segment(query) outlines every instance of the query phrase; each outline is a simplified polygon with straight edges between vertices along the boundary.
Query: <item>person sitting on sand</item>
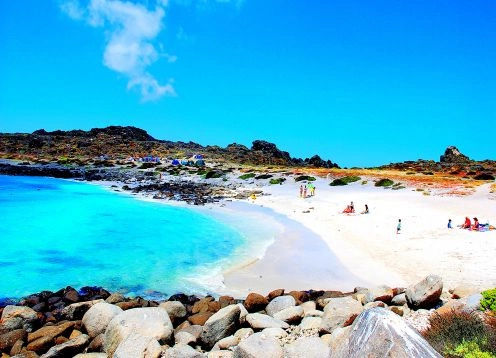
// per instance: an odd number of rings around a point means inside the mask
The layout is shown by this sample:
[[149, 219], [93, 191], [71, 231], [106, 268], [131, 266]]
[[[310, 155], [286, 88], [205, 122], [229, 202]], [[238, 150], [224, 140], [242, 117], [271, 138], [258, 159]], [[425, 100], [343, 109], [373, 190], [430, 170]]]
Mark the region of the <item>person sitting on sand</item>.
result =
[[460, 228], [467, 229], [471, 228], [471, 222], [469, 218], [467, 217], [466, 216], [464, 224], [460, 226], [462, 227]]
[[365, 204], [365, 210], [360, 213], [363, 214], [368, 214], [369, 213], [369, 209], [367, 204]]
[[350, 205], [348, 205], [343, 211], [343, 213], [353, 213], [352, 209]]
[[478, 220], [477, 217], [475, 217], [473, 218], [474, 222], [474, 223], [471, 228], [473, 229], [471, 230], [479, 230], [480, 225]]

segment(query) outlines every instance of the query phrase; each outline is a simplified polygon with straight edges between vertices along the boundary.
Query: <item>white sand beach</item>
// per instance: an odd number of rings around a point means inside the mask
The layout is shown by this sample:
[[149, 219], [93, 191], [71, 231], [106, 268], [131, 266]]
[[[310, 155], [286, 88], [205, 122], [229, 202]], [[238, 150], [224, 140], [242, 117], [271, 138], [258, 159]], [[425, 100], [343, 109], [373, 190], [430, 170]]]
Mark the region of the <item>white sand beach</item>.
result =
[[[262, 187], [264, 194], [249, 202], [256, 208], [268, 208], [292, 221], [268, 249], [264, 257], [225, 273], [225, 292], [240, 297], [252, 291], [265, 294], [274, 289], [298, 290], [317, 289], [349, 291], [355, 287], [385, 284], [397, 287], [416, 283], [428, 274], [437, 274], [443, 278], [446, 290], [460, 285], [470, 285], [482, 289], [496, 287], [496, 231], [476, 232], [457, 228], [464, 220], [465, 216], [478, 218], [481, 223], [496, 223], [496, 202], [491, 197], [489, 184], [480, 185], [474, 194], [466, 196], [448, 196], [431, 189], [431, 196], [411, 188], [394, 190], [375, 187], [371, 181], [364, 185], [359, 181], [346, 186], [334, 187], [329, 186], [329, 180], [318, 178], [315, 183], [317, 195], [304, 199], [299, 197], [299, 184], [290, 179], [283, 185], [268, 185]], [[341, 212], [353, 200], [357, 214], [347, 215]], [[396, 234], [397, 219], [402, 219], [402, 231]], [[366, 203], [371, 213], [360, 215]], [[451, 217], [454, 229], [448, 229], [447, 224]]]

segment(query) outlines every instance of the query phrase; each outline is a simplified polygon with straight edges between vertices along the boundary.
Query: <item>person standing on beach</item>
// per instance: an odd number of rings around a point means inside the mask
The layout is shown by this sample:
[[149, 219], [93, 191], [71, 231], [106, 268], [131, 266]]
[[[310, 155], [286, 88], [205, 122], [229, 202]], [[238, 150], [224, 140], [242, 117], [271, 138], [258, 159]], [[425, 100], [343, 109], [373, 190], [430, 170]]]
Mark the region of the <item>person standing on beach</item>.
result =
[[452, 221], [453, 220], [449, 219], [447, 226], [448, 229], [452, 229]]
[[401, 219], [398, 220], [397, 230], [397, 234], [399, 234], [401, 230]]
[[307, 187], [305, 184], [303, 191], [303, 198], [306, 198], [307, 196]]
[[303, 185], [300, 185], [300, 198], [304, 197], [303, 196]]
[[351, 202], [350, 207], [352, 213], [356, 212], [355, 211], [354, 208], [354, 204], [352, 200]]

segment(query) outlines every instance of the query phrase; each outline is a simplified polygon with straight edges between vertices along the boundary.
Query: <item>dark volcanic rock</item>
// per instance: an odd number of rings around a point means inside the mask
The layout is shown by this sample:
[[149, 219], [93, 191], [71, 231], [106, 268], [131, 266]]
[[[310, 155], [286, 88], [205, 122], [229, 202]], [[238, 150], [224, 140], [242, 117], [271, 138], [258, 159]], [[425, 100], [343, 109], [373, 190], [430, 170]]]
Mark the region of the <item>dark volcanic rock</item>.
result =
[[445, 151], [444, 155], [440, 156], [440, 163], [461, 164], [470, 162], [470, 159], [466, 156], [461, 153], [455, 146], [449, 146]]

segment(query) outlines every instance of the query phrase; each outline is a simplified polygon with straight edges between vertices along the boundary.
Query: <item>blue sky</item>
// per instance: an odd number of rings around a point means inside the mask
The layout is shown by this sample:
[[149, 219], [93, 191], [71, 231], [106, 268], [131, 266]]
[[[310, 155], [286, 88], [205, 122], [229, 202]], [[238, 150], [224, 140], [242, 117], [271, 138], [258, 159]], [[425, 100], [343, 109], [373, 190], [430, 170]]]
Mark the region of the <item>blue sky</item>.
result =
[[0, 132], [31, 132], [37, 129], [87, 129], [112, 125], [133, 125], [144, 129], [158, 139], [193, 141], [205, 145], [225, 146], [234, 142], [250, 146], [254, 139], [266, 139], [297, 158], [318, 154], [343, 166], [372, 166], [405, 160], [438, 159], [448, 145], [454, 145], [472, 159], [496, 159], [496, 1], [425, 0], [411, 1], [360, 0], [307, 2], [290, 0], [144, 0], [140, 1], [100, 0], [18, 0], [0, 2]]

